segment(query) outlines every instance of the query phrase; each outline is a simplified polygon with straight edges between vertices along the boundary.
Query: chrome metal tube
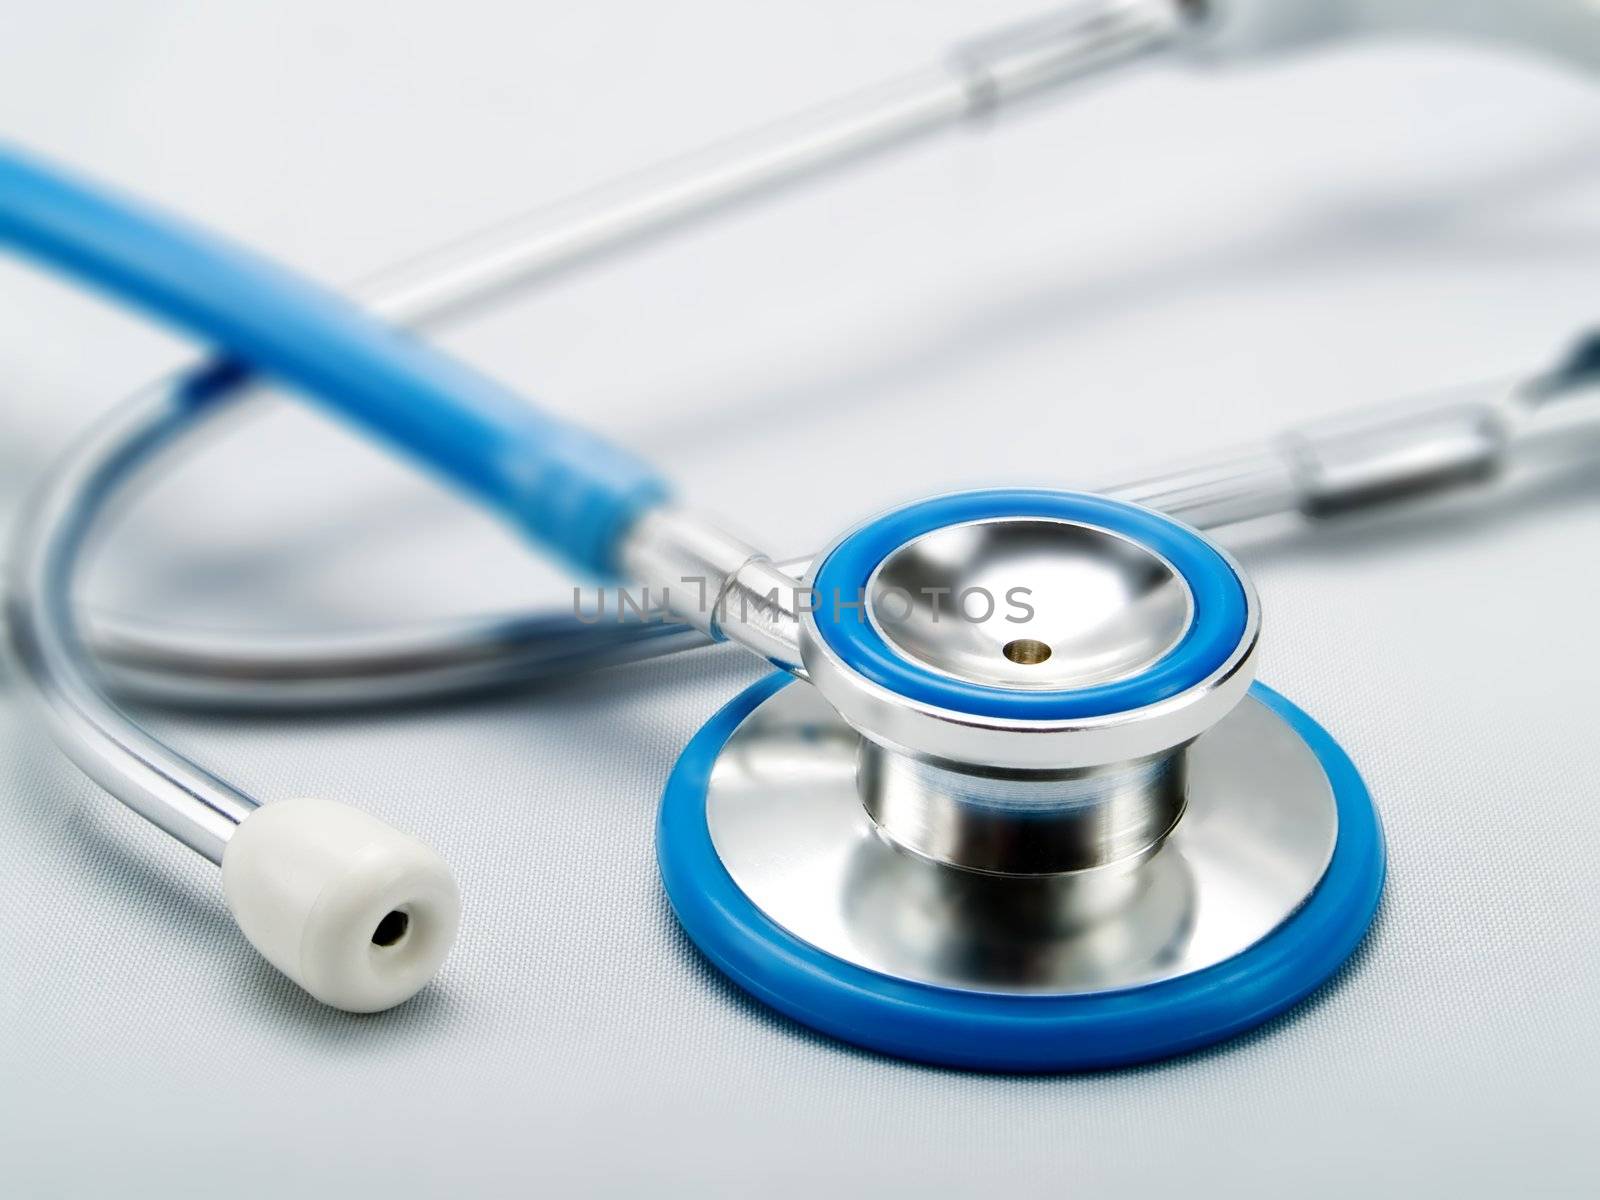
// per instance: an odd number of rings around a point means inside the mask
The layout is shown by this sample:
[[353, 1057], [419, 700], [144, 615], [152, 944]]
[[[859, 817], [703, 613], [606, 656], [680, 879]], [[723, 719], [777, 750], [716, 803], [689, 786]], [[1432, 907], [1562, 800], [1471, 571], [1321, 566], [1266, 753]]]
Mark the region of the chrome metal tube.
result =
[[1300, 493], [1290, 462], [1268, 448], [1217, 453], [1206, 459], [1173, 465], [1147, 476], [1097, 489], [1108, 495], [1169, 513], [1198, 528], [1213, 528], [1297, 509]]
[[621, 622], [587, 625], [563, 611], [522, 615], [495, 615], [376, 630], [292, 636], [238, 635], [151, 627], [126, 619], [91, 615], [87, 637], [101, 674], [115, 694], [174, 707], [293, 711], [426, 702], [491, 692], [544, 679], [638, 661], [714, 644], [704, 633], [661, 612]]
[[1460, 39], [1505, 48], [1519, 48], [1591, 71], [1600, 66], [1600, 9], [1590, 0], [1195, 0], [1195, 6], [1207, 19], [1203, 35], [1196, 39], [1195, 54], [1204, 60], [1224, 62], [1295, 51], [1349, 36], [1399, 35]]
[[[1550, 427], [1560, 425], [1570, 438], [1572, 422], [1566, 418], [1595, 390], [1589, 378], [1572, 378], [1556, 384], [1548, 373], [1523, 381], [1497, 381], [1370, 406], [1287, 430], [1259, 446], [1224, 453], [1102, 489], [1107, 494], [1168, 512], [1199, 528], [1212, 528], [1286, 512], [1317, 519], [1491, 480], [1513, 467], [1534, 461], [1547, 453]], [[1577, 421], [1600, 433], [1600, 414], [1591, 413]]]
[[801, 584], [799, 579], [744, 542], [723, 532], [705, 519], [664, 507], [641, 518], [625, 541], [619, 556], [628, 575], [643, 582], [662, 605], [715, 641], [733, 640], [783, 669], [800, 673], [797, 608]]
[[182, 381], [154, 388], [131, 401], [60, 465], [36, 498], [15, 548], [7, 600], [7, 618], [14, 650], [41, 703], [58, 744], [88, 776], [135, 811], [216, 863], [231, 832], [258, 802], [151, 737], [106, 699], [95, 681], [71, 606], [71, 587], [80, 550], [104, 504], [135, 471], [192, 425], [193, 395]]
[[[1188, 27], [1180, 0], [1078, 0], [1056, 16], [958, 49], [944, 68], [891, 84], [577, 200], [428, 257], [357, 290], [381, 316], [416, 324], [461, 314], [470, 304], [611, 249], [617, 249], [773, 188], [985, 111], [1015, 95], [1069, 80], [1168, 45]], [[208, 858], [219, 862], [225, 839], [257, 802], [154, 739], [106, 699], [88, 664], [71, 597], [80, 555], [102, 512], [147, 458], [251, 387], [248, 375], [236, 365], [206, 363], [142, 392], [67, 457], [48, 478], [20, 529], [7, 604], [9, 633], [25, 675], [50, 716], [53, 730], [68, 754], [107, 790]]]
[[[555, 611], [462, 619], [361, 634], [234, 635], [194, 634], [101, 615], [91, 620], [87, 638], [108, 680], [118, 693], [168, 704], [257, 708], [302, 708], [429, 701], [522, 685], [545, 677], [664, 655], [711, 644], [719, 638], [701, 625], [677, 624], [662, 613], [650, 621], [584, 626]], [[1365, 415], [1309, 426], [1258, 448], [1226, 452], [1168, 468], [1099, 490], [1176, 515], [1197, 528], [1214, 529], [1273, 515], [1296, 513], [1319, 520], [1346, 510], [1327, 490], [1306, 490], [1319, 474], [1299, 469], [1288, 447], [1325, 445], [1332, 424], [1386, 449], [1357, 474], [1372, 481], [1380, 460], [1393, 475], [1383, 488], [1363, 493], [1369, 503], [1417, 495], [1422, 483], [1435, 489], [1481, 482], [1508, 472], [1548, 469], [1600, 456], [1600, 392], [1581, 377], [1543, 375], [1526, 384], [1490, 383], [1443, 401], [1432, 397], [1365, 410]], [[1506, 436], [1477, 443], [1463, 470], [1438, 473], [1439, 451], [1426, 452], [1431, 422], [1413, 420], [1412, 409], [1461, 413], [1462, 428], [1502, 429]], [[663, 560], [649, 566], [640, 558], [631, 573], [640, 578], [670, 583], [672, 567]], [[790, 579], [804, 576], [807, 559], [774, 564]], [[1420, 439], [1416, 453], [1405, 453], [1404, 431]], [[1462, 446], [1453, 434], [1440, 444]], [[693, 569], [711, 576], [704, 562]]]
[[1014, 100], [1075, 81], [1177, 44], [1189, 32], [1191, 20], [1184, 0], [1074, 0], [1047, 15], [956, 44], [938, 66], [901, 77], [580, 194], [562, 202], [425, 254], [371, 280], [367, 293], [383, 297], [382, 312], [398, 322], [426, 321], [431, 325], [456, 318], [534, 280], [630, 247], [794, 183], [816, 179], [838, 168], [957, 126]]

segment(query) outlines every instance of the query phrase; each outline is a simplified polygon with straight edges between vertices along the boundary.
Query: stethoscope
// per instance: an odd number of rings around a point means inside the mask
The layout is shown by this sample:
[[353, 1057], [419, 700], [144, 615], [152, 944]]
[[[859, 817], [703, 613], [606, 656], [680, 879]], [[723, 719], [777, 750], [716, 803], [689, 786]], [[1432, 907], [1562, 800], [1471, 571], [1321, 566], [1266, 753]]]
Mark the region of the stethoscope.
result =
[[[445, 694], [720, 640], [739, 643], [778, 668], [713, 715], [683, 752], [666, 785], [657, 828], [661, 878], [681, 925], [710, 960], [753, 996], [822, 1031], [894, 1055], [971, 1067], [1040, 1070], [1103, 1066], [1175, 1054], [1252, 1028], [1306, 996], [1346, 962], [1369, 929], [1384, 881], [1384, 834], [1359, 772], [1329, 733], [1286, 698], [1254, 681], [1261, 606], [1243, 571], [1200, 530], [1281, 511], [1315, 516], [1454, 485], [1579, 452], [1598, 355], [1588, 345], [1526, 382], [1384, 408], [1096, 492], [1008, 488], [936, 496], [867, 519], [803, 564], [781, 563], [673, 503], [649, 467], [385, 324], [421, 324], [774, 187], [1108, 67], [1168, 50], [1231, 58], [1371, 26], [1491, 34], [1582, 59], [1600, 56], [1600, 13], [1578, 0], [1456, 4], [1426, 0], [1080, 0], [1055, 16], [961, 45], [938, 70], [911, 76], [413, 264], [367, 289], [368, 314], [250, 254], [18, 153], [0, 150], [0, 235], [22, 251], [190, 329], [226, 353], [139, 394], [63, 461], [38, 494], [15, 546], [7, 612], [11, 643], [64, 751], [109, 793], [221, 867], [227, 907], [261, 954], [321, 1002], [362, 1013], [401, 1004], [434, 976], [456, 935], [461, 903], [449, 868], [425, 845], [349, 805], [304, 797], [263, 803], [152, 738], [109, 699], [111, 689], [202, 704], [318, 704]], [[107, 509], [148, 465], [247, 392], [257, 375], [291, 384], [438, 473], [592, 578], [637, 581], [672, 620], [590, 623], [573, 611], [331, 641], [241, 645], [80, 615], [71, 599], [82, 548]]]

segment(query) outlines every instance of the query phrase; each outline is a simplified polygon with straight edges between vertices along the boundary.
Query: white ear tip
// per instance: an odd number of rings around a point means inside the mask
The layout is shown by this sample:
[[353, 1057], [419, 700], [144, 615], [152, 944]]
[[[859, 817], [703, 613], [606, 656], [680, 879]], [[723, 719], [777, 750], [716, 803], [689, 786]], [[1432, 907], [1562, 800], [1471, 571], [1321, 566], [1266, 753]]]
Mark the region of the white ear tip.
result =
[[438, 855], [420, 841], [355, 808], [327, 800], [299, 799], [271, 803], [255, 811], [235, 830], [224, 851], [222, 874], [226, 903], [248, 939], [275, 966], [320, 1001], [348, 1011], [375, 1012], [399, 1004], [422, 988], [438, 969], [455, 938], [460, 916], [459, 893], [450, 871]]

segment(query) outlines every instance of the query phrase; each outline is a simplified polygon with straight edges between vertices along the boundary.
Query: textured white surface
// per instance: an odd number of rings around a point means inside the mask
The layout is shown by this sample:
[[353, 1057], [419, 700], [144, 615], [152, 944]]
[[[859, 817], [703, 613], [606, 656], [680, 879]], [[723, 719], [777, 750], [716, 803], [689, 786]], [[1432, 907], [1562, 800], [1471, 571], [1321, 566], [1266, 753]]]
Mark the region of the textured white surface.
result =
[[[258, 959], [226, 917], [215, 871], [109, 802], [59, 758], [9, 694], [0, 699], [0, 1190], [10, 1194], [711, 1194], [1254, 1195], [1589, 1193], [1600, 1185], [1593, 1121], [1600, 1090], [1595, 590], [1600, 494], [1593, 471], [1521, 492], [1507, 508], [1474, 505], [1290, 541], [1265, 532], [1233, 541], [1264, 595], [1267, 646], [1261, 674], [1334, 730], [1367, 774], [1389, 830], [1392, 877], [1375, 937], [1337, 984], [1256, 1036], [1175, 1063], [1083, 1078], [987, 1078], [902, 1065], [828, 1042], [760, 1009], [717, 978], [678, 934], [655, 881], [654, 800], [680, 745], [755, 670], [732, 651], [709, 652], [459, 708], [282, 721], [157, 715], [155, 727], [222, 773], [269, 797], [316, 793], [360, 804], [440, 849], [462, 880], [466, 925], [438, 984], [393, 1013], [359, 1019], [320, 1008]], [[572, 280], [449, 339], [505, 378], [656, 456], [690, 495], [787, 555], [886, 503], [963, 484], [1089, 480], [1349, 405], [1535, 364], [1600, 312], [1600, 94], [1538, 64], [1440, 47], [1392, 45], [1222, 78], [1156, 71], [913, 153]], [[104, 3], [0, 9], [0, 128], [337, 281], [603, 177], [922, 61], [952, 35], [1029, 10], [1023, 3], [682, 4]], [[496, 528], [310, 414], [287, 408], [221, 442], [154, 491], [107, 548], [95, 593], [131, 611], [221, 627], [347, 624], [563, 598], [561, 582]], [[185, 351], [179, 342], [39, 276], [0, 262], [0, 471], [7, 505], [74, 428]]]

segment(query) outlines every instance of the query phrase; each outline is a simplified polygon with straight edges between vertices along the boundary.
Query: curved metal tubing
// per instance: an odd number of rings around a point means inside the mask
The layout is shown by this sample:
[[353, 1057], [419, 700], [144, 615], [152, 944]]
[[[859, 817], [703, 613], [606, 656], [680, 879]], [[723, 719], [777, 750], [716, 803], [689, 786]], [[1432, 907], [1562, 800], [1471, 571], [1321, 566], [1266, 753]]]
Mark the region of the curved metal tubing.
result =
[[[357, 291], [380, 317], [412, 324], [461, 313], [469, 299], [498, 294], [547, 273], [668, 230], [790, 182], [990, 111], [1005, 101], [1112, 66], [1171, 44], [1190, 28], [1180, 0], [1081, 0], [1057, 15], [957, 47], [942, 67], [864, 93], [792, 121], [452, 248]], [[91, 668], [70, 597], [83, 547], [103, 513], [145, 461], [207, 415], [249, 390], [250, 372], [234, 362], [204, 363], [140, 393], [66, 456], [46, 481], [21, 526], [7, 605], [9, 632], [24, 671], [68, 754], [108, 791], [212, 861], [219, 862], [226, 839], [258, 802], [155, 740], [106, 698]]]

